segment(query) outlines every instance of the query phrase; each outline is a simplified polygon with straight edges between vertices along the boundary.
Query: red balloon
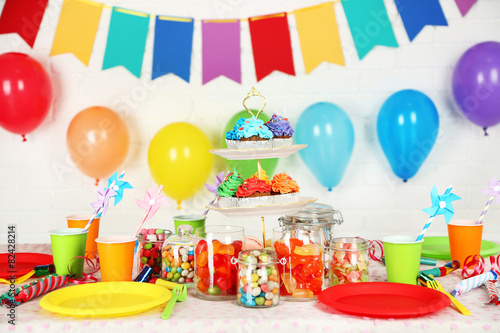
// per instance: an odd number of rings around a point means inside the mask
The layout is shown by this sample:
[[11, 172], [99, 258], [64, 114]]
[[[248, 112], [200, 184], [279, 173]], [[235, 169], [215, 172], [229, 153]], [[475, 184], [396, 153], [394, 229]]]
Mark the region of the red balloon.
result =
[[13, 133], [23, 135], [30, 132], [40, 125], [47, 115], [52, 99], [52, 88], [50, 78], [40, 63], [27, 55], [20, 53], [5, 53], [0, 56], [0, 126]]

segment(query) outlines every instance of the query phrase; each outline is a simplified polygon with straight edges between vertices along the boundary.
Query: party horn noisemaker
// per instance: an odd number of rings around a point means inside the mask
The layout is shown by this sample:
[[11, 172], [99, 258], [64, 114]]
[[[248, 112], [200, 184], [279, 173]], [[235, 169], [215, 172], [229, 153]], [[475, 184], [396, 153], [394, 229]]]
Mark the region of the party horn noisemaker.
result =
[[424, 273], [428, 275], [431, 275], [435, 277], [444, 276], [460, 268], [460, 262], [456, 260], [455, 260], [448, 263], [447, 263], [443, 266], [430, 269], [426, 270], [420, 271], [420, 273]]

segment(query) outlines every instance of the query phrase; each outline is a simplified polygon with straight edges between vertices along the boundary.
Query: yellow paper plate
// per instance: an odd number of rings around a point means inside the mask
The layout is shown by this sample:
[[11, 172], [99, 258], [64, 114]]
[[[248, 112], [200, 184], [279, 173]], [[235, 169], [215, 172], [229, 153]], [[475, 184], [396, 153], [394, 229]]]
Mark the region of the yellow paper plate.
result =
[[142, 312], [167, 302], [171, 297], [171, 293], [168, 289], [158, 285], [147, 283], [124, 281], [122, 282], [106, 282], [78, 285], [56, 290], [44, 296], [40, 301], [40, 306], [49, 311], [60, 314], [77, 317], [102, 317], [125, 316]]

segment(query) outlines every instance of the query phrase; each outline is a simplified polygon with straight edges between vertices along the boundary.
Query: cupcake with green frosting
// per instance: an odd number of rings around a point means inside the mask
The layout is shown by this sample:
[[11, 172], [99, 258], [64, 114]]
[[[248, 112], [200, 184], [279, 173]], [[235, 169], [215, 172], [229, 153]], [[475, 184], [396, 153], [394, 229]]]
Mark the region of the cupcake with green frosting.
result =
[[225, 178], [223, 182], [221, 183], [217, 189], [217, 193], [219, 197], [218, 201], [220, 208], [228, 208], [237, 206], [237, 201], [236, 194], [238, 187], [244, 182], [241, 176], [235, 168], [234, 172], [230, 172]]

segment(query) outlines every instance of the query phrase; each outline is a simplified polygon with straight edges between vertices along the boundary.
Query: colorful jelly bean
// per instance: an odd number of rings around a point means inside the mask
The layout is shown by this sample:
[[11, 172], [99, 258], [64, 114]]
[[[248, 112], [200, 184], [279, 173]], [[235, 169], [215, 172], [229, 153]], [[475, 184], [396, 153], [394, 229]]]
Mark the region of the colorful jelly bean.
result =
[[162, 246], [164, 242], [166, 236], [168, 236], [172, 233], [168, 230], [156, 228], [148, 229], [143, 228], [140, 232], [139, 237], [139, 245], [137, 251], [138, 256], [137, 265], [137, 271], [142, 271], [145, 266], [148, 266], [152, 268], [155, 276], [160, 278], [161, 268], [161, 259], [160, 255]]
[[167, 241], [163, 247], [163, 251], [161, 256], [162, 260], [162, 278], [169, 281], [186, 284], [192, 284], [194, 279], [194, 256], [189, 257], [189, 253], [194, 253], [194, 244], [171, 244]]
[[237, 300], [238, 304], [247, 307], [260, 307], [265, 308], [279, 304], [279, 282], [277, 265], [276, 261], [277, 257], [274, 251], [265, 250], [242, 251], [239, 256], [239, 288], [237, 296]]

